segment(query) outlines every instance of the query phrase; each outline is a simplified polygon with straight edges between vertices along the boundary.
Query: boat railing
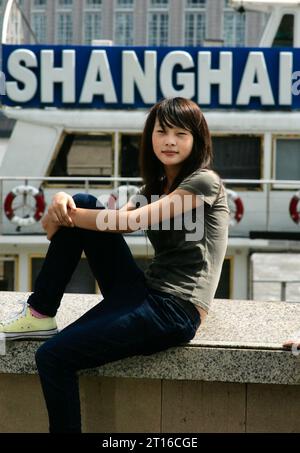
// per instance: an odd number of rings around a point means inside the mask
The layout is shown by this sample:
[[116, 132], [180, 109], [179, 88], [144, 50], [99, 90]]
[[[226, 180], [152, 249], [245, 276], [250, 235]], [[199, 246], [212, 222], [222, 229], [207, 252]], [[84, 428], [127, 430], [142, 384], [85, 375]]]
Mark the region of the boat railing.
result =
[[288, 303], [287, 296], [287, 285], [294, 284], [295, 284], [299, 285], [300, 281], [300, 280], [291, 279], [289, 280], [268, 279], [267, 279], [256, 279], [252, 280], [253, 285], [254, 284], [259, 283], [267, 283], [280, 284], [280, 301], [287, 301]]
[[[288, 226], [287, 230], [291, 230], [298, 231], [299, 225], [295, 224], [288, 214], [289, 208], [289, 202], [294, 195], [299, 196], [300, 180], [256, 179], [227, 179], [226, 177], [223, 181], [228, 191], [240, 198], [245, 205], [245, 216], [238, 225], [234, 225], [234, 229], [238, 233], [244, 229], [249, 230], [255, 230], [258, 225], [258, 230], [273, 231], [278, 226], [278, 230], [286, 228], [280, 224], [283, 217]], [[103, 193], [107, 193], [111, 192], [121, 185], [134, 185], [141, 186], [142, 182], [142, 177], [130, 177], [102, 176], [96, 177], [82, 176], [0, 176], [0, 235], [3, 230], [4, 208], [4, 201], [7, 194], [14, 186], [25, 185], [33, 185], [38, 188], [42, 188], [50, 201], [49, 196], [59, 190], [66, 190], [73, 194], [77, 191], [92, 192], [97, 196]], [[228, 197], [230, 210], [234, 212], [236, 198], [231, 199]]]

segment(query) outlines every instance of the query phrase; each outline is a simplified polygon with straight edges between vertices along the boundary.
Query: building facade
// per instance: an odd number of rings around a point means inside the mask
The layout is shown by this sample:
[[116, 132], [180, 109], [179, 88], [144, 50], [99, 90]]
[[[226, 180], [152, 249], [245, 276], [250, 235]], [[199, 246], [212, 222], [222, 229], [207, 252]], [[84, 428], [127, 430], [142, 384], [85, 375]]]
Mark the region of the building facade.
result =
[[[19, 4], [28, 20], [32, 29], [32, 33], [25, 27], [25, 42], [44, 44], [85, 44], [90, 45], [93, 40], [111, 40], [115, 45], [160, 46], [200, 46], [214, 42], [214, 45], [235, 46], [257, 46], [266, 22], [265, 14], [252, 12], [240, 13], [231, 8], [228, 0], [18, 0]], [[0, 26], [2, 21], [6, 0], [0, 0]]]

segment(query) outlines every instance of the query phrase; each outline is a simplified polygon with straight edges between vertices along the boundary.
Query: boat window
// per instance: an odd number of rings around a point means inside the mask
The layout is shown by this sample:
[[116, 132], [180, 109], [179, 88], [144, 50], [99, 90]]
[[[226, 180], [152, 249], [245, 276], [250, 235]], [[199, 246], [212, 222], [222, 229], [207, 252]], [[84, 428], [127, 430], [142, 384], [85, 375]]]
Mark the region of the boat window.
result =
[[296, 139], [287, 139], [281, 138], [276, 140], [275, 161], [274, 175], [274, 179], [283, 180], [300, 180], [300, 158], [299, 160], [300, 152], [300, 138]]
[[140, 145], [141, 135], [135, 135], [123, 134], [121, 137], [120, 163], [120, 176], [125, 177], [140, 177], [139, 158], [139, 149]]
[[[261, 179], [262, 151], [261, 137], [244, 135], [233, 135], [231, 136], [212, 136], [214, 158], [213, 163], [213, 167], [220, 175], [224, 179]], [[242, 187], [246, 187], [250, 189], [257, 188], [259, 185], [251, 185], [244, 183]], [[241, 184], [237, 185], [241, 187]]]
[[[66, 288], [65, 292], [69, 293], [92, 294], [96, 292], [96, 283], [91, 271], [88, 263], [86, 258], [82, 258], [79, 263], [69, 283]], [[31, 257], [31, 286], [30, 290], [33, 290], [34, 283], [40, 271], [44, 261], [44, 257]]]
[[232, 268], [231, 270], [231, 259], [226, 257], [223, 263], [221, 274], [218, 286], [216, 291], [215, 298], [225, 299], [229, 299], [231, 296], [231, 290], [230, 285]]
[[[88, 176], [92, 177], [105, 176], [112, 176], [113, 172], [113, 150], [112, 135], [108, 134], [98, 135], [85, 135], [67, 134], [62, 144], [52, 168], [50, 176]], [[103, 184], [110, 184], [109, 182]]]
[[292, 14], [285, 14], [282, 18], [277, 32], [273, 42], [272, 47], [293, 47], [294, 35], [294, 15]]
[[15, 286], [16, 282], [15, 281], [16, 268], [15, 257], [0, 256], [0, 291], [13, 291], [16, 289]]
[[16, 123], [15, 120], [12, 120], [5, 117], [0, 110], [0, 138], [4, 139], [4, 138], [8, 139], [11, 135], [15, 124]]
[[141, 269], [144, 271], [148, 268], [149, 265], [152, 260], [152, 256], [148, 257], [144, 256], [146, 257], [134, 257], [135, 261], [140, 268]]

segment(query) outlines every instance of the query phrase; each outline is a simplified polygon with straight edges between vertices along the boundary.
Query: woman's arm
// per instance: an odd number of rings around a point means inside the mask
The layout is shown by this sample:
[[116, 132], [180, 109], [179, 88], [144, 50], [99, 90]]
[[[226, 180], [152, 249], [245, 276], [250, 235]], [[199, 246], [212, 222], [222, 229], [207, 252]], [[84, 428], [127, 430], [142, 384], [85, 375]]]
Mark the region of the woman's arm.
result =
[[103, 209], [97, 210], [84, 209], [78, 208], [69, 213], [72, 223], [77, 227], [92, 230], [96, 230], [108, 232], [129, 233], [142, 229], [146, 229], [150, 226], [156, 225], [161, 222], [200, 206], [203, 202], [202, 197], [194, 194], [186, 190], [176, 189], [175, 191], [152, 203], [146, 205], [139, 208], [127, 211]]
[[203, 204], [202, 197], [182, 189], [177, 189], [171, 193], [158, 199], [158, 200], [138, 208], [129, 210], [91, 209], [76, 208], [73, 198], [64, 192], [60, 192], [54, 196], [53, 200], [48, 210], [48, 219], [49, 225], [46, 230], [48, 239], [50, 239], [60, 226], [70, 227], [74, 226], [90, 230], [121, 233], [129, 233], [147, 228], [186, 212]]

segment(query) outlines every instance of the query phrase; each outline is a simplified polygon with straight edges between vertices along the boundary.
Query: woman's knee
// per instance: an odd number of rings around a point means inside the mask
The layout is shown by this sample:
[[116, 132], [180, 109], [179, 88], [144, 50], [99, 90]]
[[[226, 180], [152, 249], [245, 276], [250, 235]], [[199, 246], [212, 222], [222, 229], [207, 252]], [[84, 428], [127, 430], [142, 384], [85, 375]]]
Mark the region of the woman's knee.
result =
[[79, 208], [92, 209], [96, 209], [103, 208], [104, 206], [96, 197], [90, 194], [84, 193], [78, 193], [73, 196], [73, 200], [74, 200], [77, 207]]
[[45, 367], [52, 366], [56, 360], [55, 359], [55, 355], [52, 350], [52, 348], [48, 343], [50, 342], [46, 341], [43, 345], [38, 348], [35, 354], [35, 360], [38, 370], [44, 369]]

